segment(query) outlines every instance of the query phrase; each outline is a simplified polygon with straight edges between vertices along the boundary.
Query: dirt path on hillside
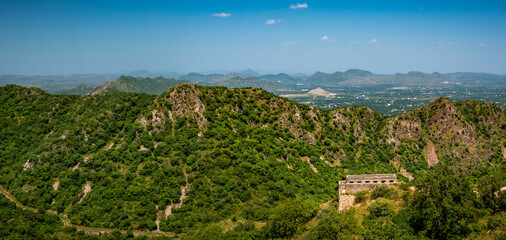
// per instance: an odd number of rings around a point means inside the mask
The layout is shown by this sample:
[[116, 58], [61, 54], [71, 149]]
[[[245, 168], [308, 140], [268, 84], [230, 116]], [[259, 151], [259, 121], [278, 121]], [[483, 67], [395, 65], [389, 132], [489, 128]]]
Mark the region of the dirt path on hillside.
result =
[[[111, 233], [118, 230], [121, 234], [127, 234], [127, 230], [123, 230], [111, 228], [96, 228], [77, 225], [72, 224], [69, 218], [64, 214], [58, 213], [53, 210], [47, 210], [46, 213], [58, 216], [64, 225], [65, 226], [75, 227], [78, 231], [82, 231], [88, 234], [98, 235], [105, 233]], [[134, 236], [158, 237], [162, 236], [171, 237], [179, 236], [177, 234], [170, 232], [155, 231], [151, 232], [139, 230], [132, 230]], [[16, 204], [16, 206], [24, 210], [30, 210], [28, 211], [38, 212], [39, 209], [26, 206], [22, 204], [4, 188], [0, 185], [0, 193], [4, 195], [7, 199]]]
[[188, 198], [187, 197], [188, 189], [189, 188], [188, 175], [186, 171], [186, 165], [183, 169], [183, 173], [185, 178], [185, 182], [186, 182], [185, 186], [181, 187], [181, 194], [179, 200], [180, 201], [176, 204], [173, 203], [167, 206], [165, 210], [165, 218], [166, 218], [170, 215], [172, 215], [172, 209], [179, 208], [183, 205], [184, 199]]

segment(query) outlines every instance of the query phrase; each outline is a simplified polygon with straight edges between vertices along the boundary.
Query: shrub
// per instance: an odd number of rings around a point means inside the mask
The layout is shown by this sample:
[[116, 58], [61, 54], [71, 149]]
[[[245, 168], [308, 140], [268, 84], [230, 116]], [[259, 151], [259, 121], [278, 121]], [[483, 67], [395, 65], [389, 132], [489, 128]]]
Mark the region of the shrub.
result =
[[393, 194], [394, 190], [391, 188], [387, 186], [379, 186], [375, 188], [374, 189], [371, 194], [371, 198], [374, 199], [380, 198], [380, 197], [384, 198], [388, 198]]
[[355, 196], [355, 203], [360, 203], [366, 200], [367, 200], [368, 191], [365, 190], [363, 191], [358, 192]]
[[393, 215], [393, 210], [391, 209], [391, 205], [389, 201], [381, 198], [371, 203], [367, 208], [367, 209], [370, 213], [369, 217], [372, 218], [385, 217], [389, 217]]

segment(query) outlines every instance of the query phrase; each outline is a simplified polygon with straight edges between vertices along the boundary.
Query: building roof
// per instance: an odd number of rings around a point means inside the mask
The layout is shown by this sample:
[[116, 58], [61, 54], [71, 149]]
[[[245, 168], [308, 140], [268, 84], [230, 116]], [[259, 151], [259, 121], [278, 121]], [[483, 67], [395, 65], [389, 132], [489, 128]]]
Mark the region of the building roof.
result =
[[361, 175], [347, 175], [346, 178], [347, 181], [352, 180], [396, 180], [397, 178], [395, 174], [365, 174]]

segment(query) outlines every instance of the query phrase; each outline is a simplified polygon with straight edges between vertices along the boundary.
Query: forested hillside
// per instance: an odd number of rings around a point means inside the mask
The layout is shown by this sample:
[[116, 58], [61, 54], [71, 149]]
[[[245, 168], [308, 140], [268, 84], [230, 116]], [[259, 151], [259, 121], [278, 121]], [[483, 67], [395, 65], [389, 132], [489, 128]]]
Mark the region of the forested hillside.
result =
[[[156, 94], [160, 94], [170, 87], [175, 86], [182, 83], [188, 83], [188, 80], [178, 80], [171, 78], [158, 77], [154, 78], [145, 78], [141, 77], [125, 76], [123, 75], [114, 81], [107, 82], [97, 86], [87, 92], [88, 95], [93, 95], [108, 92], [132, 92], [137, 93]], [[70, 92], [65, 94], [71, 94]]]
[[[487, 217], [505, 210], [504, 191], [497, 191], [506, 184], [506, 112], [493, 104], [475, 101], [453, 102], [443, 97], [422, 108], [394, 117], [386, 117], [365, 107], [350, 107], [324, 111], [296, 103], [262, 90], [249, 88], [237, 89], [181, 84], [158, 95], [107, 91], [91, 96], [50, 95], [39, 89], [9, 85], [0, 88], [0, 184], [24, 205], [65, 214], [73, 224], [88, 227], [172, 232], [181, 237], [200, 239], [204, 237], [252, 239], [296, 237], [309, 239], [336, 238], [323, 233], [340, 232], [351, 238], [361, 236], [365, 239], [374, 239], [374, 232], [384, 227], [391, 230], [395, 238], [424, 237], [441, 239], [460, 238], [479, 234], [489, 226], [482, 221], [504, 221], [504, 214], [491, 218]], [[403, 193], [367, 210], [370, 214], [357, 222], [354, 212], [338, 213], [331, 203], [338, 198], [338, 183], [346, 174], [395, 173], [407, 183]], [[465, 206], [452, 209], [432, 209], [440, 194], [421, 190], [460, 185], [449, 199], [443, 199], [445, 206]], [[423, 209], [456, 213], [449, 219], [428, 219]], [[489, 227], [498, 236], [504, 236], [504, 222]], [[404, 205], [391, 209], [390, 204], [400, 199]], [[440, 226], [429, 225], [428, 221], [440, 221]], [[417, 188], [415, 192], [406, 190], [411, 184]], [[432, 196], [435, 202], [425, 202], [426, 196]]]

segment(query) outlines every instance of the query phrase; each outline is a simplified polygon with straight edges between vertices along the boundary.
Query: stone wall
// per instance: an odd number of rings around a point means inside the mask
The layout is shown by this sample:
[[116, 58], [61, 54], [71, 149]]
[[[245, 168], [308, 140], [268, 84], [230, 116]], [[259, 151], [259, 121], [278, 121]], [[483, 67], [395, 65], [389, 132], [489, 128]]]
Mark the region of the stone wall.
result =
[[345, 181], [339, 181], [339, 211], [348, 209], [353, 206], [355, 197], [354, 194], [360, 191], [366, 190], [370, 190], [376, 187], [376, 186], [397, 184], [397, 178], [395, 174], [370, 174], [366, 175], [348, 175]]

